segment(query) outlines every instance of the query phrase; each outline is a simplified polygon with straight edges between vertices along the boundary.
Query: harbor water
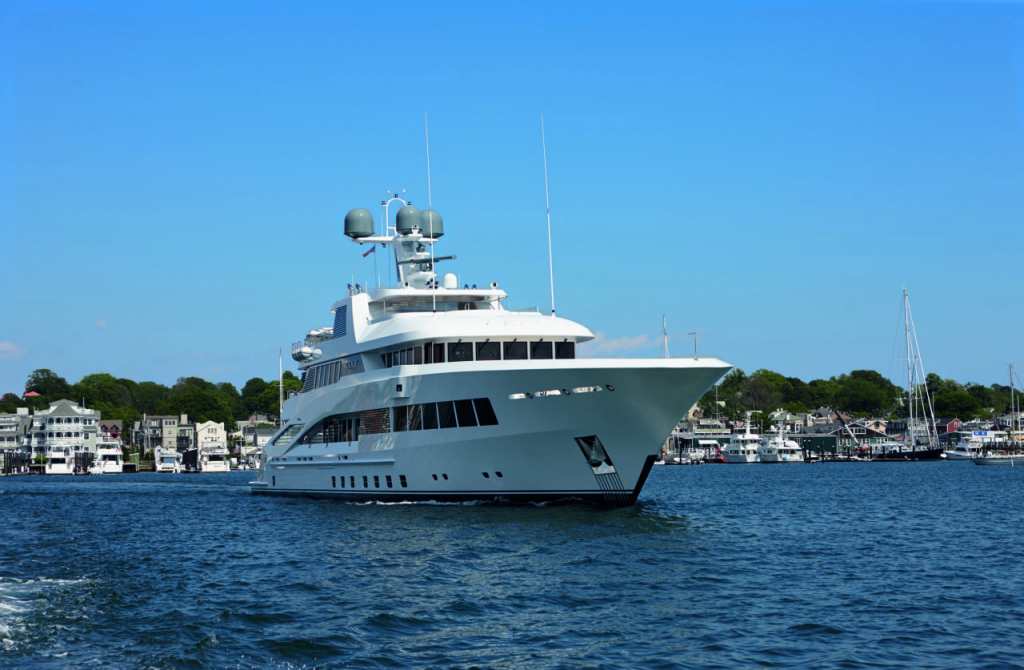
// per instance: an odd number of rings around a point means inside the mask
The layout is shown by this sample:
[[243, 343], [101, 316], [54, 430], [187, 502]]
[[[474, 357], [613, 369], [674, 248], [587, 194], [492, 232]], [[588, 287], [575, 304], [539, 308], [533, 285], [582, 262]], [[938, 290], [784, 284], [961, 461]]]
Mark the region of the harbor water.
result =
[[841, 668], [1024, 668], [1024, 468], [981, 468], [968, 462], [665, 466], [654, 469], [636, 507], [610, 511], [579, 505], [542, 506], [360, 504], [251, 496], [245, 484], [254, 474], [0, 477], [0, 667], [9, 668]]

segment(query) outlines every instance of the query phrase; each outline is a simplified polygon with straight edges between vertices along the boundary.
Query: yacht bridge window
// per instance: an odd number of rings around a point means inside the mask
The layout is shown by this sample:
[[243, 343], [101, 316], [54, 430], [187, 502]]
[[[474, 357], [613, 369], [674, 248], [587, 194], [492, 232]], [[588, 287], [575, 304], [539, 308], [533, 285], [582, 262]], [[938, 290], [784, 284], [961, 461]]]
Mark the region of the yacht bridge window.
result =
[[[560, 342], [547, 340], [525, 341], [460, 341], [443, 343], [428, 342], [423, 345], [391, 351], [380, 354], [382, 363], [386, 369], [402, 365], [413, 365], [458, 362], [513, 360], [530, 360], [575, 359], [575, 342], [566, 340]], [[311, 383], [303, 390], [309, 390], [321, 384]]]

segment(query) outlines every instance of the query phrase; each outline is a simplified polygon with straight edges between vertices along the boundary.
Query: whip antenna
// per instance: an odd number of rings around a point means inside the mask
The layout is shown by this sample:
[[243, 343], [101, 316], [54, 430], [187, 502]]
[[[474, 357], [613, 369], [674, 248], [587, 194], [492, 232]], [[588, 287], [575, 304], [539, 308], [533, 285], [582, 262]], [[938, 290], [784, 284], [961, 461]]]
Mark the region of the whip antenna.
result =
[[[433, 239], [433, 224], [432, 220], [433, 214], [432, 205], [431, 182], [429, 152], [429, 136], [427, 112], [425, 111], [424, 115], [425, 121], [426, 156], [427, 162], [428, 192], [428, 222], [430, 229], [431, 239]], [[432, 283], [432, 311], [436, 313], [436, 299], [437, 275], [434, 258], [434, 245], [430, 244], [431, 258], [431, 272], [433, 272]]]
[[548, 183], [548, 175], [546, 159], [546, 145], [544, 131], [543, 113], [541, 116], [542, 146], [544, 165], [545, 187], [546, 208], [547, 216], [547, 224], [549, 259], [549, 272], [551, 291], [551, 315], [555, 317], [555, 305], [553, 279], [553, 268], [552, 255], [551, 232], [550, 207]]

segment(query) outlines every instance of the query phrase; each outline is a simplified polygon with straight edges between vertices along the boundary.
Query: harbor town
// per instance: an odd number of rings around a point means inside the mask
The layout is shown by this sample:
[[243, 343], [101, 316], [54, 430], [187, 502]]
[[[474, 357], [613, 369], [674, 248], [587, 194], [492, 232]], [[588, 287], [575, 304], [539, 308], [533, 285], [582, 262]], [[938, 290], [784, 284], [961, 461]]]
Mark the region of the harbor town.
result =
[[[907, 396], [880, 375], [866, 370], [808, 384], [763, 369], [749, 375], [735, 369], [691, 407], [664, 443], [658, 465], [686, 464], [851, 461], [976, 460], [981, 456], [1017, 454], [1023, 438], [1017, 388], [1012, 385], [963, 385], [928, 374], [920, 395], [928, 397], [932, 412], [919, 421], [917, 429], [908, 425]], [[281, 393], [298, 394], [304, 383], [289, 372], [278, 381], [249, 380], [242, 392], [194, 378], [183, 379], [170, 389], [148, 382], [140, 384], [103, 375], [91, 375], [73, 386], [49, 370], [35, 370], [22, 397], [7, 392], [0, 401], [0, 466], [1, 474], [105, 474], [150, 471], [172, 473], [206, 473], [257, 468], [263, 449], [278, 429], [274, 401]], [[132, 414], [151, 392], [163, 398], [155, 407], [188, 411]], [[806, 404], [816, 400], [833, 403], [806, 411]], [[934, 415], [935, 408], [961, 412]]]

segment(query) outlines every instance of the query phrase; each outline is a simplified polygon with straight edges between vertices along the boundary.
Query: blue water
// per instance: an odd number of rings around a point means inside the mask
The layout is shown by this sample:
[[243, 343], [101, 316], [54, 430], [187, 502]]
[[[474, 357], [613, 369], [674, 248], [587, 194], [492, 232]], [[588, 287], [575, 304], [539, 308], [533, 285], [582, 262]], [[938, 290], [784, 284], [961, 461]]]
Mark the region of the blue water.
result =
[[635, 507], [608, 512], [584, 506], [388, 505], [255, 497], [244, 485], [252, 473], [0, 478], [0, 667], [65, 668], [760, 668], [1024, 668], [1024, 469], [941, 462], [925, 463], [658, 467]]

